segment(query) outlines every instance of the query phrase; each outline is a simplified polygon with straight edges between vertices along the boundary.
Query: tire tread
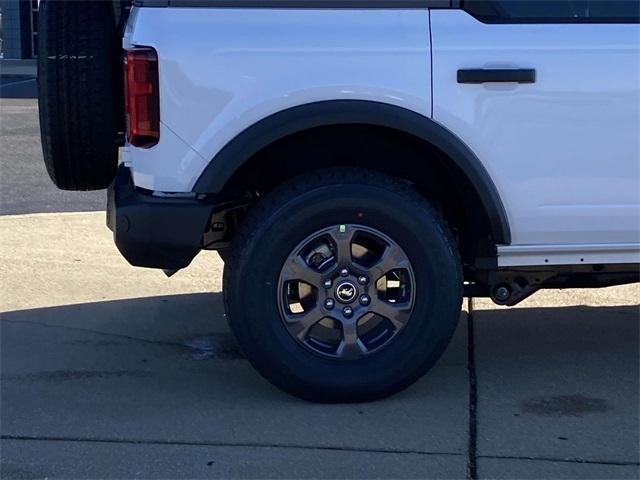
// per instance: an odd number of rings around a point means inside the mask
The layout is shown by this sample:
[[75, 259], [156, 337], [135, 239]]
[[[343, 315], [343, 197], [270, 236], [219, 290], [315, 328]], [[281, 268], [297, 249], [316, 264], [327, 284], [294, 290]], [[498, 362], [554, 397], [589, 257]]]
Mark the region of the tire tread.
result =
[[[365, 184], [393, 192], [437, 220], [435, 224], [439, 235], [446, 239], [446, 245], [455, 264], [455, 282], [459, 290], [451, 293], [461, 299], [463, 287], [463, 276], [460, 256], [454, 239], [438, 211], [408, 182], [402, 179], [388, 176], [374, 171], [355, 168], [340, 168], [342, 169], [322, 170], [285, 182], [258, 202], [248, 213], [235, 235], [226, 255], [223, 276], [223, 292], [224, 306], [231, 329], [238, 336], [233, 319], [230, 315], [232, 296], [237, 294], [232, 287], [232, 282], [237, 266], [247, 254], [250, 245], [260, 236], [267, 223], [266, 219], [276, 214], [278, 209], [289, 200], [316, 188], [333, 185]], [[455, 323], [444, 336], [447, 340], [436, 348], [433, 355], [424, 361], [424, 367], [417, 368], [414, 376], [406, 377], [394, 384], [389, 384], [385, 389], [354, 396], [335, 392], [331, 393], [317, 390], [291, 382], [284, 388], [298, 397], [313, 401], [325, 402], [366, 401], [385, 397], [403, 389], [417, 380], [444, 351], [455, 328]], [[261, 365], [259, 369], [261, 374], [271, 382], [282, 387], [278, 372]], [[241, 345], [246, 358], [252, 359], [251, 345]]]
[[44, 162], [49, 176], [59, 188], [67, 190], [95, 190], [106, 188], [114, 177], [117, 165], [117, 147], [115, 141], [117, 130], [117, 102], [122, 100], [115, 94], [118, 69], [117, 64], [119, 57], [115, 46], [118, 38], [111, 3], [103, 1], [72, 2], [60, 1], [44, 1], [41, 6], [39, 32], [38, 85], [39, 93], [39, 111]]

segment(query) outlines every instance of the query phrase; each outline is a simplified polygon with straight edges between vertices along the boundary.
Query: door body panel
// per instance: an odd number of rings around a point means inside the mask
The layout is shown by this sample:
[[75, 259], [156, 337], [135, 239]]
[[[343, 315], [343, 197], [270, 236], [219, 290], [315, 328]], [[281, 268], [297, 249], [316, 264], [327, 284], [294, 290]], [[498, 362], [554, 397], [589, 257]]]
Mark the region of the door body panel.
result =
[[[631, 243], [640, 241], [640, 111], [640, 27], [636, 24], [484, 24], [462, 10], [433, 10], [431, 14], [433, 77], [433, 119], [459, 136], [482, 161], [496, 185], [507, 211], [514, 245]], [[492, 69], [511, 68], [536, 69], [536, 83], [508, 83], [458, 84], [458, 69]]]

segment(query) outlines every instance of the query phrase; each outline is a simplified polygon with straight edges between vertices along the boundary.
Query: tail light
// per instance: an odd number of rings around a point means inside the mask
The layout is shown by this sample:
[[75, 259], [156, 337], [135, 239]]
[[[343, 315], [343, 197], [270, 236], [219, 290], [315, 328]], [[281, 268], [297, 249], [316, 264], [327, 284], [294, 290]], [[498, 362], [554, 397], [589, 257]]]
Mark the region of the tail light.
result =
[[149, 148], [158, 143], [160, 134], [159, 82], [158, 77], [158, 60], [156, 51], [150, 47], [138, 47], [130, 49], [126, 49], [124, 53], [125, 99], [127, 134], [128, 142], [135, 147]]

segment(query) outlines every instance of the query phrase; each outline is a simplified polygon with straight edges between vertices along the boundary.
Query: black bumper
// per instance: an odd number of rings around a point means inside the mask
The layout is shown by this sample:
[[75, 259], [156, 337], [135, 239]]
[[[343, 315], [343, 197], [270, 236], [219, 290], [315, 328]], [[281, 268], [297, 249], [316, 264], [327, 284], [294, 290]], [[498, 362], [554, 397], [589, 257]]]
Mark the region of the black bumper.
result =
[[107, 218], [107, 225], [113, 232], [116, 246], [129, 263], [135, 266], [165, 269], [177, 269], [187, 267], [202, 247], [202, 236], [207, 229], [215, 205], [200, 200], [192, 199], [158, 197], [135, 189], [132, 180], [130, 170], [121, 165], [113, 182], [108, 191]]

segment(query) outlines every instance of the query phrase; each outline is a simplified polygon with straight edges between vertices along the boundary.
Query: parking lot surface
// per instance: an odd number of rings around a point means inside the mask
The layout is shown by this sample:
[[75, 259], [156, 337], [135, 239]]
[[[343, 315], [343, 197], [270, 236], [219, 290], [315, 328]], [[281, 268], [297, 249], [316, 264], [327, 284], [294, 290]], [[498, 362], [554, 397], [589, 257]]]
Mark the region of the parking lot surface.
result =
[[[0, 89], [0, 215], [39, 212], [85, 211], [105, 210], [106, 205], [106, 196], [104, 192], [64, 192], [56, 189], [47, 175], [42, 156], [38, 118], [37, 101], [32, 99], [1, 98], [6, 93], [4, 87]], [[17, 84], [16, 88], [24, 86], [32, 89], [24, 95], [35, 95], [35, 81], [30, 80], [25, 84], [20, 83], [25, 79], [4, 78], [2, 87]]]
[[368, 404], [318, 405], [285, 395], [263, 380], [242, 356], [226, 325], [221, 296], [222, 263], [215, 252], [203, 252], [190, 267], [167, 279], [162, 272], [131, 267], [120, 256], [104, 223], [104, 193], [59, 192], [50, 184], [41, 162], [35, 100], [2, 100], [0, 260], [1, 465], [1, 478], [67, 477], [74, 478], [570, 478], [639, 478], [639, 285], [593, 290], [572, 290], [538, 293], [515, 308], [500, 308], [485, 300], [476, 301], [473, 313], [462, 312], [458, 330], [442, 361], [416, 385], [392, 398]]

